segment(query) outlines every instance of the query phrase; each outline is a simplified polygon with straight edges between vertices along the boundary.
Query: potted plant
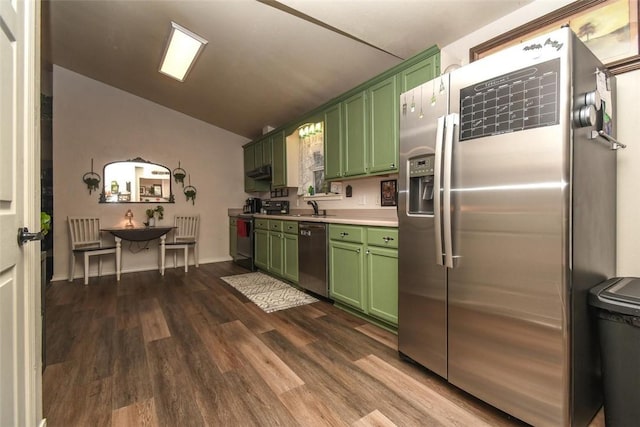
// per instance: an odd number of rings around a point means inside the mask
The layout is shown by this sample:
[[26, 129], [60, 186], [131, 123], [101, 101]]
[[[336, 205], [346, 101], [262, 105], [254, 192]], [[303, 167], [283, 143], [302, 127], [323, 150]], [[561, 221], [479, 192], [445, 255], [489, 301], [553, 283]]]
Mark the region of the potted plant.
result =
[[155, 218], [157, 213], [157, 218], [158, 220], [162, 220], [164, 216], [164, 209], [162, 206], [158, 205], [155, 209], [146, 209], [145, 213], [148, 219], [144, 224], [144, 225], [148, 227], [151, 226], [155, 226]]

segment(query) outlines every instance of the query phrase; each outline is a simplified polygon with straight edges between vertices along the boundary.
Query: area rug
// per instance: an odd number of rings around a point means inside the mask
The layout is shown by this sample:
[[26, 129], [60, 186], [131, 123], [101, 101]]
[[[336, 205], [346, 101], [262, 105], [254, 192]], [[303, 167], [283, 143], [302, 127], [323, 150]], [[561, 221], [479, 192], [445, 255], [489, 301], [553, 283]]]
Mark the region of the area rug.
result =
[[268, 275], [258, 272], [229, 276], [220, 278], [240, 292], [261, 308], [265, 312], [269, 313], [319, 301], [317, 299], [307, 294], [296, 289], [290, 285]]

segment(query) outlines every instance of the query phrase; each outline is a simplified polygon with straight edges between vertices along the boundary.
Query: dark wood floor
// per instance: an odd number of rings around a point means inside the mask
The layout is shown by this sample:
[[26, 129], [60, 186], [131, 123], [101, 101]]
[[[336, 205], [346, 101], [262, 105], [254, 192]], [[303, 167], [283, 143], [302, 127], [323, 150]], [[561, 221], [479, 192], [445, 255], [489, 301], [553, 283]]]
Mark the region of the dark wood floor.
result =
[[[247, 272], [231, 262], [202, 265], [185, 273], [179, 269], [169, 269], [163, 279], [157, 272], [123, 274], [120, 284], [113, 277], [92, 278], [88, 287], [80, 281], [54, 283], [47, 292], [46, 350], [48, 363], [43, 376], [44, 411], [49, 427], [68, 426], [386, 426], [509, 426], [522, 424], [448, 384], [426, 370], [398, 358], [396, 336], [343, 312], [325, 301], [269, 314], [265, 313], [218, 278]], [[604, 425], [601, 419], [592, 425]]]

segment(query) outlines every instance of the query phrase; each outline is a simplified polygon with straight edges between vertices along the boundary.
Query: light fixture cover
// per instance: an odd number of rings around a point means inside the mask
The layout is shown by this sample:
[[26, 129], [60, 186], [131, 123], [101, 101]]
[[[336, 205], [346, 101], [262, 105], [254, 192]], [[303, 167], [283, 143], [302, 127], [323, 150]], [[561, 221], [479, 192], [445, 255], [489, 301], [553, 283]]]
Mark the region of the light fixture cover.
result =
[[171, 31], [168, 43], [164, 53], [159, 71], [160, 72], [182, 82], [184, 81], [187, 74], [191, 69], [196, 59], [208, 41], [174, 22], [171, 22]]

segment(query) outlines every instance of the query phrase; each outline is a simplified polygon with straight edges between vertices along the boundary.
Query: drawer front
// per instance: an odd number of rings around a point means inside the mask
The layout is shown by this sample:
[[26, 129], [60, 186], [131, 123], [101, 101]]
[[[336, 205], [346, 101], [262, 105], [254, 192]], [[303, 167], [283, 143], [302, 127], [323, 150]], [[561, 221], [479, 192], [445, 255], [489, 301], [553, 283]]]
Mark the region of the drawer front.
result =
[[377, 227], [371, 227], [367, 229], [367, 244], [369, 245], [383, 247], [394, 248], [398, 248], [398, 232], [397, 228]]
[[269, 220], [260, 218], [259, 219], [255, 219], [255, 228], [260, 229], [268, 230], [269, 228]]
[[288, 234], [293, 234], [297, 235], [298, 231], [298, 222], [296, 221], [284, 221], [282, 222], [283, 226], [283, 231]]
[[268, 220], [269, 224], [268, 229], [271, 231], [282, 231], [283, 229], [283, 221], [279, 220]]
[[364, 232], [363, 227], [358, 226], [342, 225], [330, 224], [330, 231], [329, 235], [331, 240], [359, 243], [364, 243]]
[[236, 226], [237, 224], [237, 218], [235, 217], [231, 217], [230, 216], [229, 221], [230, 226]]

